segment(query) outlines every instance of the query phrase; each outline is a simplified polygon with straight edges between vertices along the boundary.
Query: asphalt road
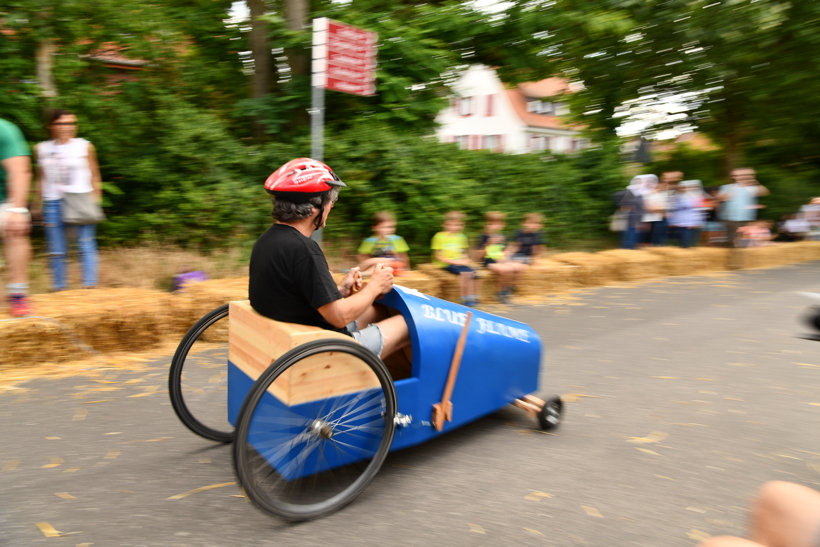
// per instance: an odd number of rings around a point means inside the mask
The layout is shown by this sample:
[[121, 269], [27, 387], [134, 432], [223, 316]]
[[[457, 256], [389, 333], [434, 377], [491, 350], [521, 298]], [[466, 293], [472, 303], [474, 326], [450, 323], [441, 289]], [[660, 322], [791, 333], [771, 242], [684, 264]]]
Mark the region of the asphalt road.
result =
[[501, 312], [532, 325], [545, 343], [540, 395], [568, 395], [565, 418], [556, 435], [541, 434], [525, 414], [511, 407], [428, 443], [392, 454], [365, 493], [342, 511], [318, 521], [292, 525], [267, 516], [248, 503], [234, 484], [191, 493], [198, 488], [235, 482], [229, 448], [197, 438], [179, 423], [164, 392], [169, 356], [141, 370], [108, 370], [94, 376], [34, 380], [0, 396], [0, 544], [14, 547], [33, 544], [84, 546], [355, 546], [361, 545], [530, 546], [688, 546], [709, 535], [742, 534], [750, 497], [763, 481], [780, 478], [820, 488], [820, 343], [800, 336], [808, 331], [797, 319], [810, 303], [794, 291], [820, 289], [820, 262], [795, 266], [706, 277], [673, 278], [637, 286], [599, 288], [569, 295], [538, 306], [514, 306]]

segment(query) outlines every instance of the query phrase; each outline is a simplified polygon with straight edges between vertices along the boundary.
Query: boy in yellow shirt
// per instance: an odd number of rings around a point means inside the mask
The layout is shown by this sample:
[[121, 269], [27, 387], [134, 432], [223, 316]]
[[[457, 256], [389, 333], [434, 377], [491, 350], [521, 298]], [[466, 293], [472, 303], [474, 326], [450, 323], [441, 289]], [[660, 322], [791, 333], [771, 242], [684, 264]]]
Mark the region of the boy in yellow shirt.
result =
[[462, 303], [472, 308], [478, 304], [478, 296], [480, 289], [480, 281], [477, 277], [475, 271], [470, 265], [471, 263], [465, 252], [469, 246], [467, 238], [462, 232], [464, 228], [464, 213], [457, 211], [451, 211], [446, 213], [443, 225], [444, 231], [438, 233], [433, 237], [431, 245], [433, 251], [432, 264], [448, 272], [459, 276], [459, 281]]

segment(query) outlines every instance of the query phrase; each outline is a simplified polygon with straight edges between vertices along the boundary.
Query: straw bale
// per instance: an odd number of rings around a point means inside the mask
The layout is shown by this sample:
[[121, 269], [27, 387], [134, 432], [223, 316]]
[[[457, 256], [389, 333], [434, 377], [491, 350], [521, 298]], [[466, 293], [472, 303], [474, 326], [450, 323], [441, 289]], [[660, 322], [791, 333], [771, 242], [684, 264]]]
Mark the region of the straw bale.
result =
[[663, 274], [663, 258], [655, 254], [645, 251], [619, 249], [604, 251], [597, 254], [618, 259], [619, 267], [614, 271], [618, 271], [618, 281], [633, 281], [657, 277]]
[[237, 277], [205, 281], [189, 284], [174, 297], [182, 305], [178, 308], [180, 312], [178, 318], [181, 323], [187, 324], [186, 330], [201, 317], [214, 309], [231, 301], [248, 300], [248, 291], [249, 277]]
[[571, 265], [577, 267], [573, 273], [577, 278], [578, 283], [585, 286], [591, 286], [606, 285], [620, 278], [620, 274], [618, 271], [622, 262], [615, 256], [598, 253], [570, 252], [572, 253], [562, 253], [551, 255], [550, 260]]
[[417, 290], [422, 293], [436, 297], [441, 283], [425, 272], [417, 271], [404, 271], [394, 279], [394, 284]]
[[704, 271], [725, 271], [728, 267], [728, 263], [729, 249], [717, 247], [699, 247], [691, 249], [700, 256], [701, 265]]
[[579, 267], [549, 259], [540, 259], [525, 270], [520, 278], [516, 294], [522, 297], [542, 297], [548, 294], [552, 294], [580, 287], [581, 283], [578, 274]]
[[101, 352], [143, 350], [161, 342], [165, 337], [173, 333], [174, 318], [179, 313], [171, 294], [149, 289], [104, 289], [67, 291], [31, 297], [38, 317], [0, 322], [0, 357], [5, 365], [29, 364], [46, 361], [61, 362], [78, 358], [78, 352], [84, 352], [78, 346]]

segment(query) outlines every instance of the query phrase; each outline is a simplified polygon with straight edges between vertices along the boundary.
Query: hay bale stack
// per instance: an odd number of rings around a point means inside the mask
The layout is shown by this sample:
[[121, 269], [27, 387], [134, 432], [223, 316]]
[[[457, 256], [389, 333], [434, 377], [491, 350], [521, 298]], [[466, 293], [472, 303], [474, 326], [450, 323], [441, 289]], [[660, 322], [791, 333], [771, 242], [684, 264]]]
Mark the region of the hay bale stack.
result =
[[703, 270], [704, 271], [724, 271], [728, 269], [728, 265], [729, 249], [716, 247], [699, 247], [691, 249], [699, 254]]
[[31, 297], [38, 315], [47, 319], [28, 318], [0, 323], [0, 357], [4, 365], [23, 365], [47, 361], [62, 362], [88, 355], [75, 344], [75, 339], [100, 352], [127, 351], [140, 351], [160, 343], [170, 335], [185, 332], [174, 328], [179, 309], [170, 294], [154, 290], [153, 289], [104, 289], [67, 291]]
[[621, 265], [621, 261], [617, 257], [600, 253], [595, 253], [573, 252], [571, 253], [565, 253], [555, 254], [549, 257], [552, 261], [563, 263], [577, 267], [574, 274], [577, 278], [578, 283], [585, 286], [597, 286], [609, 284], [620, 278], [620, 274], [618, 270]]
[[580, 267], [548, 259], [540, 259], [525, 270], [520, 279], [516, 293], [520, 297], [542, 297], [546, 295], [561, 292], [582, 286], [578, 272]]
[[690, 249], [685, 249], [677, 247], [651, 247], [645, 251], [661, 258], [661, 274], [671, 276], [690, 275], [701, 269], [698, 259], [692, 260], [693, 256]]
[[176, 328], [185, 332], [200, 318], [212, 310], [231, 301], [247, 300], [249, 277], [238, 277], [212, 280], [188, 284], [182, 291], [174, 295]]
[[655, 254], [645, 251], [617, 249], [600, 252], [597, 254], [616, 259], [619, 265], [617, 269], [619, 281], [635, 281], [657, 277], [663, 274], [663, 258]]
[[441, 283], [432, 277], [432, 276], [420, 271], [403, 271], [400, 275], [395, 278], [394, 283], [408, 288], [417, 290], [422, 293], [436, 297]]
[[62, 362], [79, 359], [88, 356], [83, 350], [72, 342], [71, 331], [51, 321], [32, 318], [25, 318], [12, 321], [0, 322], [0, 371], [21, 365], [31, 365], [47, 362]]
[[802, 241], [804, 242], [786, 243], [793, 249], [795, 261], [800, 262], [820, 260], [820, 241]]

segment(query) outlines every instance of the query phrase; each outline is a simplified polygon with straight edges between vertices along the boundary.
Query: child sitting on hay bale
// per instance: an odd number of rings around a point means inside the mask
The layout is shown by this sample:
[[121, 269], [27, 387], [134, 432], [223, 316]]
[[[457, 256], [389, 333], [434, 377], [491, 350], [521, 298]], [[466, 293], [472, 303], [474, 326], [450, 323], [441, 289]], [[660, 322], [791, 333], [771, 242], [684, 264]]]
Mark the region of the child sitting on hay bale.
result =
[[409, 260], [407, 254], [409, 247], [403, 238], [395, 234], [396, 226], [395, 217], [389, 212], [383, 211], [376, 213], [373, 217], [373, 223], [372, 228], [375, 235], [364, 240], [358, 250], [359, 265], [362, 275], [369, 276], [377, 264], [383, 263], [393, 268], [394, 274], [398, 275], [401, 270], [409, 267]]
[[521, 229], [517, 230], [514, 235], [514, 242], [511, 246], [510, 252], [510, 256], [513, 261], [519, 262], [527, 265], [531, 264], [545, 252], [546, 246], [546, 241], [542, 233], [544, 216], [538, 212], [526, 214], [521, 225]]
[[485, 216], [485, 225], [484, 232], [480, 237], [477, 252], [485, 267], [497, 276], [498, 286], [497, 299], [503, 303], [507, 304], [520, 275], [527, 267], [524, 263], [508, 259], [506, 239], [502, 232], [505, 225], [506, 214], [499, 212], [487, 212]]
[[467, 238], [462, 232], [464, 228], [464, 213], [457, 211], [451, 211], [446, 213], [443, 225], [444, 231], [435, 234], [431, 243], [431, 248], [433, 252], [432, 261], [433, 265], [449, 273], [459, 276], [459, 284], [462, 303], [467, 306], [472, 307], [477, 306], [480, 287], [480, 281], [471, 265], [470, 259], [466, 256], [466, 251], [469, 247]]

